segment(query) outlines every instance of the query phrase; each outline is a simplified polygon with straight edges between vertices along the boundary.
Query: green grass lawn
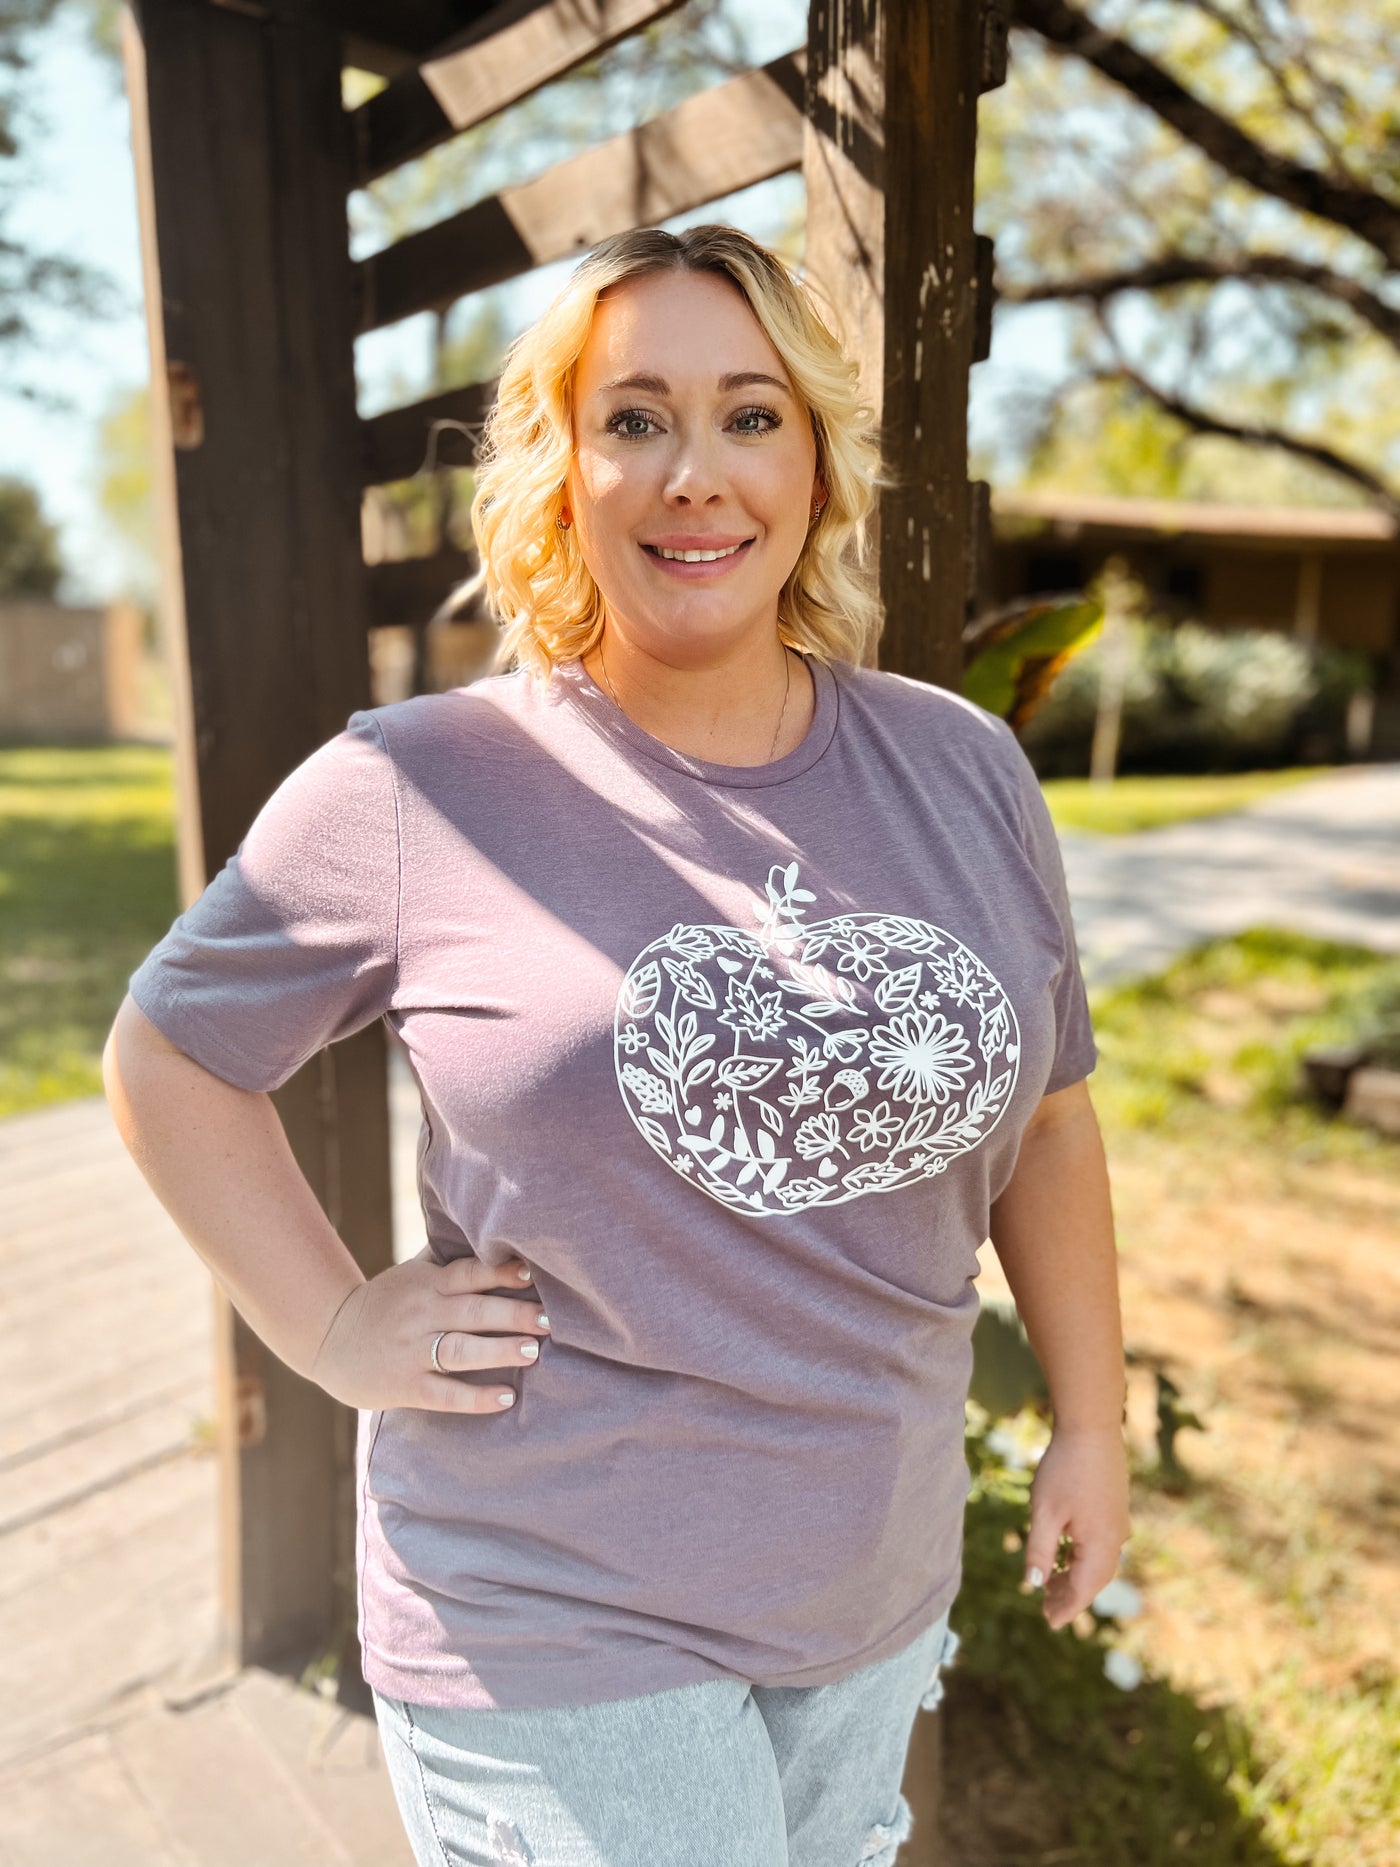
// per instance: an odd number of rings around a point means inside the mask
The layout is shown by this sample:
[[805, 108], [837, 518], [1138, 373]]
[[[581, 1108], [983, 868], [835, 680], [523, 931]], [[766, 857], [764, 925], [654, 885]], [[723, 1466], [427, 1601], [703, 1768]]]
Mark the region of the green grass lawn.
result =
[[1051, 779], [1042, 785], [1057, 829], [1104, 834], [1125, 834], [1237, 810], [1300, 782], [1326, 774], [1330, 768], [1296, 768], [1214, 775], [1130, 776], [1117, 778], [1110, 783], [1096, 783], [1086, 779]]
[[101, 1091], [100, 1051], [129, 976], [177, 913], [171, 753], [163, 747], [125, 745], [112, 747], [0, 749], [0, 1108], [0, 1116]]

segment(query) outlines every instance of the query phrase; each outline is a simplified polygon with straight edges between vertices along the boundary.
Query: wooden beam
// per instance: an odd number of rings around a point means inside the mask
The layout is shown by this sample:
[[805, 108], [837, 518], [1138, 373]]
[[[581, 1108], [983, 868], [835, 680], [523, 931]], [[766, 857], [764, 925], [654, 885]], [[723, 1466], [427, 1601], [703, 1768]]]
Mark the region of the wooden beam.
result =
[[792, 54], [703, 92], [640, 127], [552, 167], [535, 180], [505, 191], [358, 263], [358, 329], [362, 334], [584, 250], [609, 234], [659, 222], [800, 165], [802, 158], [802, 57]]
[[478, 564], [476, 554], [447, 548], [429, 556], [387, 561], [366, 568], [369, 597], [368, 625], [373, 627], [396, 626], [420, 627], [428, 622], [456, 585], [475, 574]]
[[401, 75], [350, 115], [357, 185], [362, 186], [525, 97], [678, 7], [678, 0], [513, 0], [491, 8], [478, 23], [421, 66]]
[[328, 0], [325, 10], [342, 35], [342, 56], [368, 70], [403, 69], [420, 62], [496, 9], [497, 0]]
[[977, 95], [984, 75], [982, 0], [813, 0], [810, 10], [805, 168], [808, 195], [807, 264], [860, 363], [865, 393], [881, 414], [885, 467], [894, 483], [882, 493], [877, 521], [879, 580], [885, 621], [878, 662], [898, 672], [957, 690], [961, 677], [961, 637], [966, 618], [968, 506], [966, 463], [967, 384], [974, 343], [974, 243], [972, 214]]
[[[369, 701], [366, 582], [360, 547], [360, 485], [346, 218], [348, 155], [340, 100], [340, 35], [300, 0], [271, 0], [255, 12], [169, 0], [145, 0], [122, 20], [147, 285], [165, 584], [162, 605], [188, 677], [180, 712], [182, 878], [186, 902], [219, 870], [278, 781]], [[355, 1634], [352, 1414], [276, 1360], [216, 1289], [216, 1386], [220, 1432], [222, 1622], [230, 1657], [241, 1665], [332, 1647], [339, 1655], [342, 1701], [367, 1704]], [[369, 1276], [392, 1263], [386, 1053], [378, 1024], [311, 1060], [273, 1099], [300, 1167], [357, 1261]]]
[[[496, 390], [495, 381], [455, 388], [361, 421], [361, 479], [364, 486], [383, 484], [412, 477], [427, 465], [433, 422], [456, 422], [479, 432]], [[473, 465], [473, 442], [456, 427], [439, 428], [432, 464], [437, 467], [464, 467]]]

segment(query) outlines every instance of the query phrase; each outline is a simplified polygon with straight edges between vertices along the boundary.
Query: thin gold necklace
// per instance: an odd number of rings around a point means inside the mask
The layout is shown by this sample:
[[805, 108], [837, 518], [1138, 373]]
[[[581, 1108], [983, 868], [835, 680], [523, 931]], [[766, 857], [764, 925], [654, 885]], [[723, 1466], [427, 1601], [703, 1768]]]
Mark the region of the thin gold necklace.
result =
[[[775, 749], [779, 738], [789, 696], [791, 680], [791, 651], [784, 644], [785, 666], [785, 686], [784, 697], [773, 739], [766, 762], [772, 762]], [[600, 663], [606, 685], [614, 704], [618, 706], [619, 710], [625, 712], [617, 695], [607, 671], [602, 639], [600, 636], [599, 645]]]

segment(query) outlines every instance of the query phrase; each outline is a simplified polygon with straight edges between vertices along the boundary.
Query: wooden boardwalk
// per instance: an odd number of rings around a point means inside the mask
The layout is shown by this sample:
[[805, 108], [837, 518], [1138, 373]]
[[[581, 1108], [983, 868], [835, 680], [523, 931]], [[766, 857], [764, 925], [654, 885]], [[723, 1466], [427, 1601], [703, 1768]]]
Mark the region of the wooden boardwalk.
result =
[[[353, 1715], [274, 1672], [220, 1669], [216, 1655], [216, 1471], [210, 1439], [213, 1410], [211, 1280], [126, 1157], [102, 1099], [0, 1122], [0, 1867], [412, 1867], [370, 1716]], [[411, 1085], [397, 1067], [393, 1072], [400, 1256], [421, 1244], [411, 1186], [417, 1123]]]

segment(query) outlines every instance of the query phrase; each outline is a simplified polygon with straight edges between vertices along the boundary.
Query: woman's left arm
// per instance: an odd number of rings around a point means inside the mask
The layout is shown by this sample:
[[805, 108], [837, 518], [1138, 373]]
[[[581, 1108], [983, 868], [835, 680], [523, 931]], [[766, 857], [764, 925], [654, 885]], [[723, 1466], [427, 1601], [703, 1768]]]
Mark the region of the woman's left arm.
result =
[[[1024, 1134], [1013, 1177], [991, 1210], [991, 1237], [1033, 1348], [1047, 1377], [1054, 1417], [1053, 1436], [1036, 1470], [1031, 1493], [1031, 1525], [1025, 1553], [1026, 1579], [1047, 1578], [1045, 1609], [1051, 1627], [1063, 1627], [1113, 1578], [1130, 1531], [1128, 1466], [1124, 1438], [1125, 1372], [1111, 1199], [1103, 1145], [1086, 1081], [1045, 1096]], [[1072, 1536], [1074, 1551], [1068, 1571], [1053, 1574], [1061, 1534]]]

